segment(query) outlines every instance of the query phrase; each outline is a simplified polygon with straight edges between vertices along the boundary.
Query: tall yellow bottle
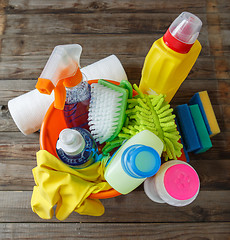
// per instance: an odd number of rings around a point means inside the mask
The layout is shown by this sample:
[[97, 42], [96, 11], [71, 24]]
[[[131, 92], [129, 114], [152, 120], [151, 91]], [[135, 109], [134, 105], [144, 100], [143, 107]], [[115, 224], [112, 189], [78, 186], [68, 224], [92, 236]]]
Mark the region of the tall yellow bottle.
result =
[[163, 37], [154, 42], [146, 57], [142, 71], [142, 75], [139, 88], [144, 92], [148, 94], [161, 93], [166, 94], [166, 101], [170, 102], [180, 86], [189, 73], [199, 55], [201, 49], [201, 45], [197, 39], [202, 25], [201, 20], [196, 16], [188, 12], [183, 12], [175, 19]]

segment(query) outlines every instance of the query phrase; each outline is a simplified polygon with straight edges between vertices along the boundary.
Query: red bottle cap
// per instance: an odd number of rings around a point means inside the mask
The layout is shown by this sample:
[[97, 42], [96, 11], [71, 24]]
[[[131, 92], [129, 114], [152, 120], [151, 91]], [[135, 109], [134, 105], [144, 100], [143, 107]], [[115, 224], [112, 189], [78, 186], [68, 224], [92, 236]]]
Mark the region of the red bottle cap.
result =
[[183, 12], [175, 19], [163, 37], [163, 40], [166, 45], [171, 49], [179, 53], [185, 54], [188, 53], [196, 40], [199, 34], [202, 24], [201, 20], [196, 16], [188, 12]]

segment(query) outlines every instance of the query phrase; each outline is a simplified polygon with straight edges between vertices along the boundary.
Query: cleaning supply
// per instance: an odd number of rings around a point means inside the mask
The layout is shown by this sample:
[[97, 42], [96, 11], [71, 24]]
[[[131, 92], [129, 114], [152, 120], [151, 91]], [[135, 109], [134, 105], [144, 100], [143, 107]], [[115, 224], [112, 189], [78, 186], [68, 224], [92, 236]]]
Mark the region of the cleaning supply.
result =
[[37, 166], [32, 170], [36, 186], [34, 186], [31, 202], [32, 210], [40, 217], [44, 219], [52, 219], [54, 212], [54, 206], [57, 205], [55, 212], [56, 218], [60, 220], [64, 220], [74, 211], [84, 215], [101, 216], [104, 212], [104, 207], [98, 199], [92, 199], [88, 197], [92, 194], [111, 189], [111, 186], [104, 180], [104, 169], [107, 159], [106, 157], [100, 161], [93, 164], [86, 168], [76, 170], [71, 168], [45, 150], [40, 150], [37, 154]]
[[[8, 103], [8, 108], [11, 115], [15, 123], [19, 129], [24, 135], [28, 135], [39, 130], [45, 115], [48, 109], [54, 100], [54, 92], [51, 93], [51, 95], [46, 95], [42, 94], [36, 89], [28, 92], [10, 100]], [[101, 78], [121, 82], [121, 80], [128, 80], [126, 73], [119, 59], [114, 54], [109, 56], [89, 65], [85, 67], [81, 68], [81, 72], [85, 75], [88, 81]]]
[[159, 170], [155, 176], [146, 179], [144, 183], [144, 190], [147, 196], [153, 201], [159, 203], [166, 203], [173, 206], [185, 206], [189, 204], [195, 200], [198, 195], [200, 187], [200, 183], [198, 175], [194, 169], [189, 164], [182, 161], [177, 160], [173, 160], [166, 163], [162, 164]]
[[88, 128], [87, 120], [88, 116], [88, 109], [90, 98], [90, 85], [85, 81], [83, 76], [79, 68], [79, 62], [82, 49], [80, 45], [76, 44], [71, 44], [69, 45], [60, 45], [55, 47], [50, 57], [37, 82], [36, 87], [41, 93], [50, 94], [54, 89], [55, 97], [54, 104], [55, 108], [62, 110], [64, 109], [64, 114], [68, 128], [76, 127]]
[[[60, 132], [67, 127], [64, 117], [63, 112], [64, 111], [54, 108], [54, 103], [53, 103], [47, 112], [42, 124], [40, 134], [40, 149], [45, 150], [46, 150], [58, 158], [58, 156], [56, 150], [56, 144], [59, 137]], [[90, 198], [99, 199], [101, 199], [112, 198], [122, 194], [119, 193], [115, 190], [111, 188], [110, 190], [100, 192], [96, 193], [90, 195]], [[89, 84], [95, 83], [99, 80], [91, 80]], [[115, 84], [120, 84], [117, 82], [113, 81], [109, 80]], [[97, 148], [100, 150], [101, 145]], [[124, 81], [127, 82], [128, 84], [128, 81]], [[99, 157], [98, 162], [100, 159]]]
[[175, 113], [179, 128], [180, 128], [181, 132], [181, 134], [185, 148], [187, 152], [191, 152], [201, 149], [201, 145], [199, 139], [190, 110], [187, 104], [183, 104], [175, 107], [174, 112]]
[[196, 104], [189, 106], [189, 107], [197, 132], [201, 146], [202, 147], [194, 152], [197, 153], [202, 153], [206, 151], [212, 147], [212, 145], [207, 129], [205, 124], [201, 113], [198, 104]]
[[107, 164], [105, 170], [105, 178], [108, 183], [117, 191], [123, 194], [127, 194], [133, 190], [141, 184], [147, 177], [152, 176], [157, 172], [160, 167], [161, 161], [160, 157], [163, 149], [163, 144], [161, 140], [153, 133], [148, 130], [145, 130], [140, 132], [131, 138], [127, 141], [116, 151]]
[[147, 55], [144, 63], [140, 85], [140, 89], [145, 93], [152, 94], [156, 92], [158, 94], [162, 93], [166, 95], [166, 101], [170, 102], [180, 86], [189, 73], [195, 62], [201, 50], [201, 46], [197, 39], [202, 25], [201, 20], [196, 16], [188, 12], [183, 12], [175, 19], [163, 37], [156, 41], [155, 41]]
[[162, 155], [165, 160], [176, 158], [181, 155], [181, 151], [182, 145], [178, 141], [180, 138], [179, 132], [177, 130], [176, 125], [174, 120], [176, 115], [172, 114], [173, 109], [169, 107], [171, 106], [165, 101], [165, 96], [161, 94], [159, 95], [151, 95], [143, 94], [134, 83], [134, 88], [138, 94], [132, 99], [128, 99], [128, 106], [126, 111], [127, 117], [126, 121], [121, 131], [118, 135], [113, 141], [107, 142], [103, 149], [103, 153], [107, 153], [111, 151], [114, 147], [118, 147], [126, 140], [145, 129], [149, 130], [155, 134], [160, 138], [164, 145], [163, 153]]
[[121, 81], [120, 87], [105, 80], [99, 79], [97, 83], [91, 84], [91, 98], [89, 106], [88, 123], [90, 131], [93, 136], [100, 144], [106, 141], [110, 141], [116, 137], [120, 131], [124, 123], [126, 117], [125, 113], [127, 102], [128, 97], [132, 98], [132, 88], [131, 84], [127, 81]]
[[189, 102], [189, 106], [190, 105], [198, 104], [203, 117], [205, 123], [209, 134], [210, 136], [211, 137], [221, 132], [216, 118], [215, 115], [210, 99], [207, 91], [203, 91], [201, 92], [195, 93], [194, 95]]
[[85, 129], [76, 127], [72, 129], [66, 128], [61, 131], [59, 135], [59, 138], [57, 142], [56, 149], [58, 157], [65, 163], [69, 165], [70, 167], [75, 168], [83, 168], [87, 167], [96, 161], [98, 157], [98, 151], [96, 143], [93, 138], [89, 131]]

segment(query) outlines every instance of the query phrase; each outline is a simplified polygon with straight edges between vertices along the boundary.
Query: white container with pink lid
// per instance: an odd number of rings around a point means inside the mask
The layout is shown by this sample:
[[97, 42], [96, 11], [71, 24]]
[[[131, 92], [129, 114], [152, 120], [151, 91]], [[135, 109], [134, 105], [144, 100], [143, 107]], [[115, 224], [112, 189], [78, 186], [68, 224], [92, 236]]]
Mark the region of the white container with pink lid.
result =
[[146, 179], [144, 183], [144, 190], [147, 196], [153, 201], [159, 203], [166, 203], [173, 206], [185, 206], [189, 204], [195, 200], [198, 195], [200, 187], [200, 183], [198, 175], [194, 168], [189, 164], [179, 160], [171, 160], [161, 165], [161, 166], [157, 174], [152, 177]]

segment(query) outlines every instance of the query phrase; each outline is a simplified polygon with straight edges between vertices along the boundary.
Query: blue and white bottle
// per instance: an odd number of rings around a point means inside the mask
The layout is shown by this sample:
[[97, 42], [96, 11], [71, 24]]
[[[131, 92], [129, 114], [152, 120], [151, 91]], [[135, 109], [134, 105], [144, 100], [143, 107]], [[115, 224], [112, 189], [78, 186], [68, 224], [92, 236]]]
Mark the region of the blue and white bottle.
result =
[[68, 165], [73, 168], [84, 168], [90, 165], [96, 161], [98, 156], [98, 151], [96, 143], [89, 131], [85, 129], [76, 127], [72, 129], [68, 128], [65, 129], [60, 132], [58, 141], [57, 142], [56, 147], [56, 151], [58, 156], [62, 161]]

